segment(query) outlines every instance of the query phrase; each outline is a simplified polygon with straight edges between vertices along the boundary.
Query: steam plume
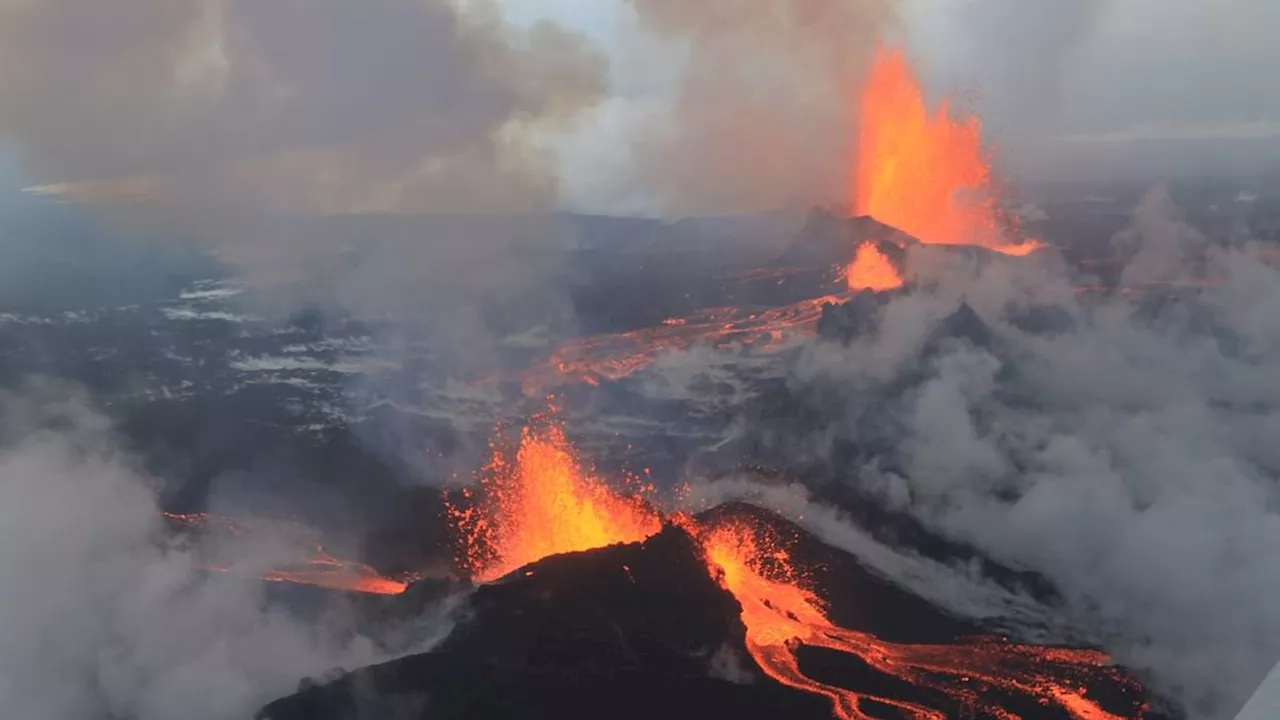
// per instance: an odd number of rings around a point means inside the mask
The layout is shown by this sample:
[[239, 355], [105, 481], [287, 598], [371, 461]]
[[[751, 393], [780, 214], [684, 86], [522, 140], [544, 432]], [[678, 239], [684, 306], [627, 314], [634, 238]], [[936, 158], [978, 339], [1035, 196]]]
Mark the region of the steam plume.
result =
[[[36, 720], [125, 717], [152, 720], [180, 717], [219, 720], [247, 717], [264, 702], [293, 690], [301, 678], [378, 659], [373, 644], [349, 633], [343, 622], [306, 623], [264, 605], [260, 587], [221, 576], [211, 577], [195, 572], [190, 554], [164, 542], [150, 482], [117, 446], [106, 420], [69, 389], [42, 384], [20, 394], [0, 394], [0, 490], [5, 500], [0, 510], [0, 647], [0, 703], [9, 717]], [[271, 548], [239, 547], [239, 555], [245, 563], [272, 563]]]
[[854, 126], [856, 94], [877, 40], [895, 21], [896, 0], [768, 0], [749, 4], [723, 0], [693, 3], [676, 0], [630, 0], [644, 25], [687, 52], [687, 65], [669, 122], [645, 140], [638, 173], [654, 188], [664, 209], [673, 212], [742, 212], [794, 207], [841, 200], [848, 185], [850, 144], [857, 137]]
[[[1280, 655], [1280, 613], [1273, 599], [1280, 590], [1280, 529], [1275, 514], [1280, 458], [1265, 439], [1280, 423], [1280, 387], [1271, 376], [1280, 346], [1280, 275], [1253, 246], [1216, 243], [1186, 224], [1167, 193], [1157, 189], [1140, 204], [1131, 227], [1115, 239], [1131, 260], [1124, 274], [1128, 282], [1214, 278], [1190, 296], [1159, 288], [1135, 299], [1077, 300], [1053, 258], [1036, 256], [1014, 262], [939, 261], [935, 247], [908, 255], [907, 275], [920, 289], [888, 302], [878, 332], [844, 347], [821, 344], [808, 349], [792, 381], [843, 393], [845, 412], [821, 437], [797, 439], [793, 449], [830, 458], [836, 438], [854, 442], [876, 456], [840, 470], [866, 498], [908, 512], [942, 533], [976, 545], [1001, 562], [1042, 572], [1061, 589], [1075, 618], [1085, 618], [1120, 661], [1148, 671], [1156, 688], [1175, 696], [1194, 717], [1230, 717]], [[992, 344], [964, 339], [939, 345], [930, 339], [963, 299], [995, 332]], [[1024, 329], [1017, 319], [1026, 309], [1048, 302], [1070, 318], [1069, 327]], [[891, 436], [869, 437], [865, 427], [898, 427]]]

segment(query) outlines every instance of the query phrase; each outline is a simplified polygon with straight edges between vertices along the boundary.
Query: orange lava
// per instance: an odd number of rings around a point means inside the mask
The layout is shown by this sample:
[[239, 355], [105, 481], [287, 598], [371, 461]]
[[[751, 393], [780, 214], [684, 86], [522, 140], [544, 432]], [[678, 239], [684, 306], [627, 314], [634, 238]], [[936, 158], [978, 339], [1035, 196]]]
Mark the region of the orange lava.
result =
[[892, 707], [910, 719], [945, 720], [946, 713], [914, 702], [856, 692], [814, 680], [802, 672], [796, 654], [798, 643], [852, 654], [876, 670], [947, 697], [968, 711], [980, 711], [995, 717], [1014, 719], [1016, 715], [987, 699], [991, 692], [1010, 692], [1035, 698], [1040, 704], [1057, 707], [1077, 720], [1122, 720], [1085, 695], [1086, 678], [1104, 675], [1118, 682], [1122, 677], [1106, 665], [1110, 658], [1096, 651], [1027, 646], [990, 638], [981, 638], [950, 645], [916, 645], [885, 642], [869, 634], [838, 627], [828, 619], [822, 602], [805, 584], [782, 542], [744, 521], [728, 521], [709, 527], [692, 526], [691, 531], [701, 540], [710, 571], [741, 604], [748, 650], [765, 675], [789, 686], [829, 698], [835, 716], [843, 720], [872, 720], [868, 707]]
[[544, 420], [537, 428], [525, 427], [513, 465], [498, 448], [481, 477], [481, 493], [475, 505], [449, 507], [450, 516], [463, 544], [461, 561], [475, 581], [486, 582], [496, 580], [530, 563], [552, 555], [589, 550], [621, 543], [640, 542], [661, 530], [661, 519], [642, 498], [652, 487], [631, 488], [636, 491], [626, 495], [618, 493], [581, 466], [573, 448], [558, 425]]
[[[272, 582], [281, 582], [315, 586], [333, 590], [388, 595], [399, 594], [406, 589], [408, 583], [382, 576], [370, 566], [331, 555], [319, 544], [300, 551], [298, 560], [255, 574], [256, 579]], [[276, 536], [298, 534], [298, 528], [259, 519], [238, 520], [199, 513], [191, 514], [163, 513], [167, 519], [189, 531], [204, 533], [217, 533], [239, 538]], [[199, 567], [205, 571], [232, 573], [237, 569], [221, 561], [203, 562]]]
[[855, 258], [847, 267], [845, 271], [849, 291], [854, 292], [865, 290], [880, 292], [896, 289], [903, 285], [903, 280], [897, 269], [885, 255], [872, 243], [866, 242], [859, 246]]
[[733, 307], [720, 307], [701, 310], [687, 317], [666, 319], [661, 325], [623, 333], [605, 334], [579, 338], [561, 345], [543, 364], [528, 371], [523, 378], [524, 389], [529, 395], [543, 394], [548, 388], [563, 383], [582, 383], [597, 385], [604, 381], [619, 380], [651, 365], [665, 352], [686, 350], [700, 343], [722, 348], [738, 345], [762, 346], [767, 350], [778, 349], [789, 337], [813, 333], [826, 304], [843, 302], [851, 297], [845, 293], [820, 297], [755, 312]]
[[856, 192], [853, 204], [857, 212], [902, 230], [926, 244], [979, 246], [1010, 255], [1024, 256], [1043, 246], [1038, 241], [1008, 242], [1006, 233], [1013, 230], [1012, 218], [1002, 216], [993, 193], [990, 157], [983, 147], [980, 121], [975, 117], [954, 119], [946, 101], [931, 116], [918, 80], [902, 52], [880, 48], [860, 100], [860, 132], [855, 169]]

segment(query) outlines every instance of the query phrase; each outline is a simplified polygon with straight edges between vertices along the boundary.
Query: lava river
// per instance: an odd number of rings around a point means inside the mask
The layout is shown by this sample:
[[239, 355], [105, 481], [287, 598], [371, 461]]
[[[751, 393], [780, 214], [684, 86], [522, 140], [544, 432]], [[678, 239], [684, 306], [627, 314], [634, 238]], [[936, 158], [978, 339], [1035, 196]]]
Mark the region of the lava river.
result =
[[[703, 545], [709, 570], [741, 604], [748, 651], [765, 674], [783, 684], [830, 698], [835, 717], [845, 720], [874, 720], [869, 708], [892, 708], [905, 717], [932, 720], [946, 720], [946, 714], [923, 705], [853, 691], [814, 680], [801, 671], [795, 648], [801, 644], [852, 654], [877, 671], [947, 696], [968, 710], [1007, 720], [1020, 717], [984, 699], [992, 690], [1036, 698], [1044, 706], [1055, 706], [1077, 720], [1123, 720], [1085, 695], [1085, 675], [1110, 672], [1107, 655], [1096, 651], [1022, 645], [988, 637], [947, 645], [898, 644], [883, 641], [872, 635], [835, 626], [827, 617], [821, 599], [803, 583], [804, 572], [794, 566], [784, 545], [762, 528], [738, 521], [702, 527], [690, 520], [687, 526]], [[1125, 682], [1119, 673], [1113, 673], [1115, 682]]]

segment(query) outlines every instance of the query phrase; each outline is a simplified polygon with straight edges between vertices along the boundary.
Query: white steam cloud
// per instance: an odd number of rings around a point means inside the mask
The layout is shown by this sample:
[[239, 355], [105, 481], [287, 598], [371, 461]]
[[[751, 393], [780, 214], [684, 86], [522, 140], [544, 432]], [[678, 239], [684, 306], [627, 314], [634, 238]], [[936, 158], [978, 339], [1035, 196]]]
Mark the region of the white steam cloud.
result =
[[[307, 623], [264, 605], [260, 584], [195, 571], [193, 556], [165, 541], [150, 482], [117, 447], [106, 420], [67, 389], [41, 385], [20, 396], [6, 393], [0, 399], [0, 592], [0, 708], [13, 720], [61, 720], [105, 718], [229, 720], [248, 717], [264, 703], [294, 690], [302, 677], [373, 662], [379, 655], [372, 643], [352, 634], [342, 622]], [[274, 549], [242, 546], [238, 562], [252, 566], [272, 563]]]
[[[1003, 563], [1041, 572], [1061, 589], [1074, 616], [1085, 618], [1120, 661], [1148, 672], [1157, 689], [1181, 701], [1193, 717], [1230, 717], [1280, 655], [1280, 493], [1280, 457], [1273, 438], [1280, 429], [1280, 321], [1280, 274], [1255, 246], [1215, 244], [1184, 222], [1166, 192], [1157, 189], [1143, 201], [1115, 245], [1130, 261], [1123, 277], [1131, 283], [1209, 281], [1190, 298], [1164, 287], [1110, 300], [1077, 299], [1052, 256], [985, 263], [937, 260], [948, 252], [926, 247], [909, 259], [909, 272], [923, 288], [889, 302], [878, 333], [845, 347], [826, 342], [810, 347], [790, 378], [795, 385], [818, 384], [846, 397], [846, 417], [835, 420], [825, 439], [856, 436], [857, 422], [870, 407], [889, 415], [902, 431], [878, 451], [883, 461], [845, 470], [865, 496], [914, 515], [945, 535], [973, 544]], [[962, 298], [994, 329], [994, 343], [927, 342], [939, 322], [957, 308]], [[1013, 323], [1028, 307], [1054, 304], [1074, 327], [1028, 333]]]

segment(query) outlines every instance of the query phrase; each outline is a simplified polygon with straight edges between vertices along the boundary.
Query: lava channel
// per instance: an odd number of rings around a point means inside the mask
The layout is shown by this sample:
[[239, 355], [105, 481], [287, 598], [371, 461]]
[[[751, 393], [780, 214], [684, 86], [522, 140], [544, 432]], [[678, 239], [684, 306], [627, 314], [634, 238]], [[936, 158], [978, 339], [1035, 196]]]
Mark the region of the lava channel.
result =
[[854, 691], [820, 682], [807, 676], [800, 667], [796, 651], [800, 644], [851, 654], [881, 673], [945, 695], [962, 707], [1005, 720], [1015, 720], [1018, 716], [985, 699], [991, 692], [1005, 692], [1035, 698], [1041, 705], [1057, 707], [1075, 720], [1124, 720], [1086, 696], [1087, 678], [1105, 674], [1117, 681], [1124, 681], [1103, 652], [1017, 644], [994, 638], [979, 638], [947, 645], [905, 644], [885, 642], [870, 634], [838, 627], [828, 619], [822, 600], [803, 583], [804, 572], [795, 566], [783, 543], [752, 523], [739, 520], [723, 521], [706, 526], [685, 518], [684, 525], [701, 541], [710, 573], [740, 602], [748, 650], [764, 674], [790, 687], [828, 697], [839, 720], [875, 720], [868, 707], [890, 707], [907, 717], [922, 720], [947, 720], [943, 712], [920, 704]]

